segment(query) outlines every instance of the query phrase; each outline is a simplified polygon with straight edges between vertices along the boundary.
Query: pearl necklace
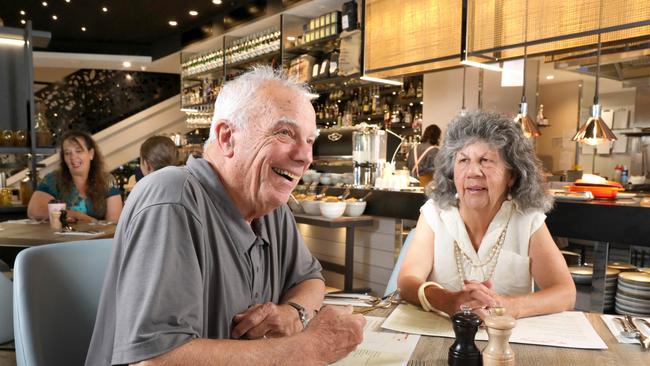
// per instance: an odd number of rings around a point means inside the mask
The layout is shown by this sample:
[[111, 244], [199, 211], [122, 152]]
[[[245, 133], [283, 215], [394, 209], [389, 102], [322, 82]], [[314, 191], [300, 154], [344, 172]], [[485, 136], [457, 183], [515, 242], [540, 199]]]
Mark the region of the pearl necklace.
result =
[[[484, 262], [476, 261], [469, 257], [466, 253], [462, 251], [457, 241], [454, 241], [454, 255], [462, 289], [462, 287], [466, 278], [463, 262], [463, 258], [465, 258], [465, 262], [469, 262], [473, 268], [480, 268], [483, 275], [483, 280], [480, 282], [484, 282], [492, 278], [497, 264], [500, 253], [504, 243], [509, 223], [513, 213], [514, 208], [511, 208], [507, 221], [496, 242], [491, 249], [489, 254]], [[486, 276], [485, 268], [487, 267], [488, 271]]]

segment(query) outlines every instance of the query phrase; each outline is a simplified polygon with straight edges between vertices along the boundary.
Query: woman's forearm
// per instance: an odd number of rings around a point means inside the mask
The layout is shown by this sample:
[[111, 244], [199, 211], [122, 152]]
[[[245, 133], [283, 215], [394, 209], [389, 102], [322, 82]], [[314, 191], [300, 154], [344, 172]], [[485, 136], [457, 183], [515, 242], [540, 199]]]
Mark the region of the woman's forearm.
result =
[[555, 285], [542, 290], [521, 296], [506, 297], [505, 303], [506, 311], [515, 318], [519, 318], [555, 313], [574, 309], [576, 294], [575, 286], [563, 285]]

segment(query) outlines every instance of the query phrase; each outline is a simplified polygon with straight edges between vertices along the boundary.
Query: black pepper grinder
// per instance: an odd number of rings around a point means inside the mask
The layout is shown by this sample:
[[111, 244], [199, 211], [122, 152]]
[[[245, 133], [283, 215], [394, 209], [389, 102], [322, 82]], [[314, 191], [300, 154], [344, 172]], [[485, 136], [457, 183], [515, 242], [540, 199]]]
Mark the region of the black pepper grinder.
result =
[[456, 338], [448, 353], [448, 365], [453, 366], [482, 366], [482, 361], [481, 354], [475, 343], [475, 336], [479, 326], [483, 322], [476, 314], [472, 312], [470, 307], [466, 305], [461, 305], [461, 311], [453, 315], [451, 319], [453, 328]]

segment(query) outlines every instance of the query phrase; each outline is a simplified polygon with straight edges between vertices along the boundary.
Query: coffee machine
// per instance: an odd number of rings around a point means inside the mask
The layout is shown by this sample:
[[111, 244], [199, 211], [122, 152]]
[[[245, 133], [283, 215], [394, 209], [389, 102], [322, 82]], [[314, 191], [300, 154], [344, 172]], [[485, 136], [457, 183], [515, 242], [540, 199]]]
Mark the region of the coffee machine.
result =
[[387, 141], [387, 136], [386, 131], [380, 129], [374, 125], [370, 125], [360, 124], [358, 130], [353, 132], [352, 140], [354, 186], [359, 187], [368, 187], [374, 185], [375, 178], [381, 175], [381, 170], [386, 161]]

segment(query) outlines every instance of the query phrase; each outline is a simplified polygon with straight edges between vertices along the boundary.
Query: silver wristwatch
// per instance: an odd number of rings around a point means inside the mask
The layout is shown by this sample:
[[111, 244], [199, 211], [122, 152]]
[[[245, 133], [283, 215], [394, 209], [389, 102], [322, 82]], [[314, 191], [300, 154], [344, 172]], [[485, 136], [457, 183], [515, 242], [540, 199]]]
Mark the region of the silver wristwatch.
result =
[[308, 324], [310, 320], [308, 316], [307, 311], [304, 307], [299, 304], [292, 302], [287, 302], [287, 304], [291, 306], [295, 309], [297, 310], [299, 318], [303, 326], [303, 330]]

